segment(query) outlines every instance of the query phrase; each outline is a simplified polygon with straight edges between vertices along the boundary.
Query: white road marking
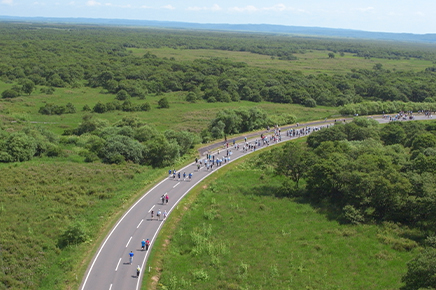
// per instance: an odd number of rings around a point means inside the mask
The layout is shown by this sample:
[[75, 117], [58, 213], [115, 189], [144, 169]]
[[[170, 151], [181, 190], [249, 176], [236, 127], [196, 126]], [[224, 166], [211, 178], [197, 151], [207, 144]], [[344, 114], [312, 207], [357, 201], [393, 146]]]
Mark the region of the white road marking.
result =
[[174, 188], [180, 184], [180, 182], [179, 182], [172, 187]]
[[117, 271], [120, 263], [122, 259], [123, 258], [120, 258], [118, 263], [117, 264], [115, 271]]
[[126, 249], [127, 248], [132, 238], [132, 235], [126, 245]]
[[109, 290], [111, 290], [112, 286], [112, 283], [109, 288]]
[[143, 221], [143, 218], [139, 224], [138, 224], [137, 228], [139, 228], [139, 227]]
[[156, 205], [154, 205], [153, 205], [148, 212], [149, 214], [150, 212], [155, 206]]

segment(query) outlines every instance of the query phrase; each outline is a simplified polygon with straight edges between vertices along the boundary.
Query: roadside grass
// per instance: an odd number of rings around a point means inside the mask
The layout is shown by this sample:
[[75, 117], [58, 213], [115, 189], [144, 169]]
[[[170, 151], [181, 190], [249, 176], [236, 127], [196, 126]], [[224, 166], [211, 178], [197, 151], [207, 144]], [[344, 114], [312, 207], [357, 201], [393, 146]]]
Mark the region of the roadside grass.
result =
[[355, 56], [351, 53], [344, 53], [343, 57], [337, 52], [334, 59], [329, 59], [328, 54], [332, 51], [326, 51], [312, 50], [305, 53], [299, 53], [293, 54], [299, 59], [295, 60], [280, 60], [267, 55], [254, 54], [249, 52], [231, 51], [200, 49], [196, 50], [164, 48], [147, 49], [139, 48], [132, 48], [130, 49], [134, 55], [141, 56], [147, 52], [154, 54], [159, 57], [165, 57], [169, 58], [173, 57], [178, 60], [192, 61], [196, 59], [216, 57], [226, 58], [238, 62], [244, 62], [251, 66], [269, 69], [300, 71], [306, 74], [314, 74], [325, 73], [330, 74], [334, 73], [343, 74], [348, 73], [353, 69], [372, 69], [376, 63], [381, 63], [385, 69], [396, 70], [404, 70], [421, 71], [433, 65], [431, 61], [416, 59], [403, 59], [399, 60], [379, 59], [374, 58], [370, 59]]
[[[160, 172], [146, 167], [130, 164], [120, 166], [97, 163], [87, 164], [73, 162], [67, 159], [61, 160], [47, 160], [42, 158], [23, 163], [0, 164], [0, 221], [1, 227], [0, 242], [2, 249], [1, 259], [5, 270], [4, 276], [0, 274], [1, 282], [12, 289], [68, 289], [80, 282], [83, 273], [79, 273], [83, 261], [94, 239], [101, 237], [109, 220], [115, 220], [118, 214], [124, 212], [141, 189], [154, 182]], [[60, 246], [63, 234], [70, 224], [81, 223], [87, 240], [84, 244]]]
[[279, 198], [276, 196], [280, 189], [283, 179], [269, 174], [255, 165], [255, 156], [248, 157], [243, 160], [238, 160], [214, 173], [193, 190], [188, 196], [169, 217], [154, 245], [147, 267], [151, 267], [151, 272], [145, 272], [143, 289], [326, 289], [398, 289], [401, 285], [401, 277], [406, 271], [406, 262], [412, 258], [417, 248], [408, 251], [400, 247], [395, 247], [395, 241], [403, 241], [401, 235], [403, 231], [397, 226], [387, 225], [383, 226], [369, 225], [352, 226], [339, 224], [336, 220], [330, 220], [323, 210], [318, 209], [298, 199]]
[[[151, 110], [147, 112], [127, 112], [119, 111], [107, 112], [102, 114], [92, 113], [96, 118], [105, 119], [113, 124], [127, 116], [136, 117], [149, 124], [155, 125], [160, 132], [169, 129], [177, 130], [189, 130], [193, 132], [199, 132], [204, 128], [206, 128], [219, 110], [240, 107], [250, 108], [258, 107], [270, 114], [284, 113], [296, 115], [298, 122], [323, 119], [338, 114], [338, 108], [319, 106], [315, 108], [307, 108], [301, 105], [291, 104], [280, 104], [265, 102], [256, 103], [247, 101], [242, 101], [235, 103], [210, 103], [203, 101], [191, 103], [185, 101], [186, 92], [172, 92], [160, 96], [148, 95], [144, 101], [136, 98], [130, 98], [132, 104], [141, 104], [148, 101], [151, 106]], [[12, 119], [25, 122], [38, 122], [42, 126], [58, 134], [62, 134], [65, 129], [75, 129], [82, 121], [83, 116], [90, 113], [82, 111], [84, 104], [92, 107], [98, 102], [108, 103], [115, 100], [115, 95], [103, 93], [98, 89], [84, 87], [76, 89], [68, 88], [58, 88], [53, 95], [40, 94], [38, 90], [29, 96], [23, 96], [13, 99], [0, 99], [0, 117], [6, 127]], [[59, 115], [43, 115], [38, 113], [39, 109], [47, 103], [58, 105], [66, 105], [70, 101], [76, 108], [76, 113]], [[169, 109], [158, 109], [158, 102], [161, 97], [166, 97], [170, 105]]]

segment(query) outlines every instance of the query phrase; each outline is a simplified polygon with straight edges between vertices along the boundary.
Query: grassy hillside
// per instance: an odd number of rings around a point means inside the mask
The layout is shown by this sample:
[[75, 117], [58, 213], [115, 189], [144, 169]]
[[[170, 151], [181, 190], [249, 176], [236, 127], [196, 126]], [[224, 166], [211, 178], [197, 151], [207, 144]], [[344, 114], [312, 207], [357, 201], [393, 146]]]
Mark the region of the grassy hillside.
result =
[[261, 171], [252, 156], [247, 162], [238, 161], [220, 170], [201, 184], [176, 211], [171, 214], [154, 246], [150, 262], [151, 272], [145, 272], [144, 289], [347, 289], [398, 289], [401, 285], [401, 277], [406, 271], [406, 262], [412, 258], [416, 250], [410, 252], [399, 250], [394, 250], [391, 243], [402, 241], [403, 230], [392, 224], [386, 224], [382, 226], [368, 225], [342, 225], [330, 217], [328, 210], [314, 207], [302, 200], [275, 197], [280, 190], [282, 179]]

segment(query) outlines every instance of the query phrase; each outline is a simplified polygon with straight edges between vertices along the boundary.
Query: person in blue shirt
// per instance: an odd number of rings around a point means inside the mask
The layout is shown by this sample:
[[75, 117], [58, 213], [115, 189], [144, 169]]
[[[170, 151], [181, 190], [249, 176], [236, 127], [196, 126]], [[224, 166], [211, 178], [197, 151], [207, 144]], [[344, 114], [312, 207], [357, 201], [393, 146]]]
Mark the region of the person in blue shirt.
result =
[[141, 246], [143, 251], [146, 245], [146, 243], [144, 239], [141, 241]]
[[193, 174], [192, 173], [189, 173], [189, 178], [191, 181]]
[[133, 260], [134, 253], [131, 251], [129, 254], [130, 264], [132, 264]]

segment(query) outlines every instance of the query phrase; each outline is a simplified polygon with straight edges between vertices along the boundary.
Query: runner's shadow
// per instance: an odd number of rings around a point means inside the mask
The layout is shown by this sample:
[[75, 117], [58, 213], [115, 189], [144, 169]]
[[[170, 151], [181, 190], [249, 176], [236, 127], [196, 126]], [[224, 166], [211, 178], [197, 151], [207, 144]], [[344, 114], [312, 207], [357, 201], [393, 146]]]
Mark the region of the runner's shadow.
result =
[[124, 263], [122, 264], [124, 265], [130, 265], [130, 262], [126, 262]]

